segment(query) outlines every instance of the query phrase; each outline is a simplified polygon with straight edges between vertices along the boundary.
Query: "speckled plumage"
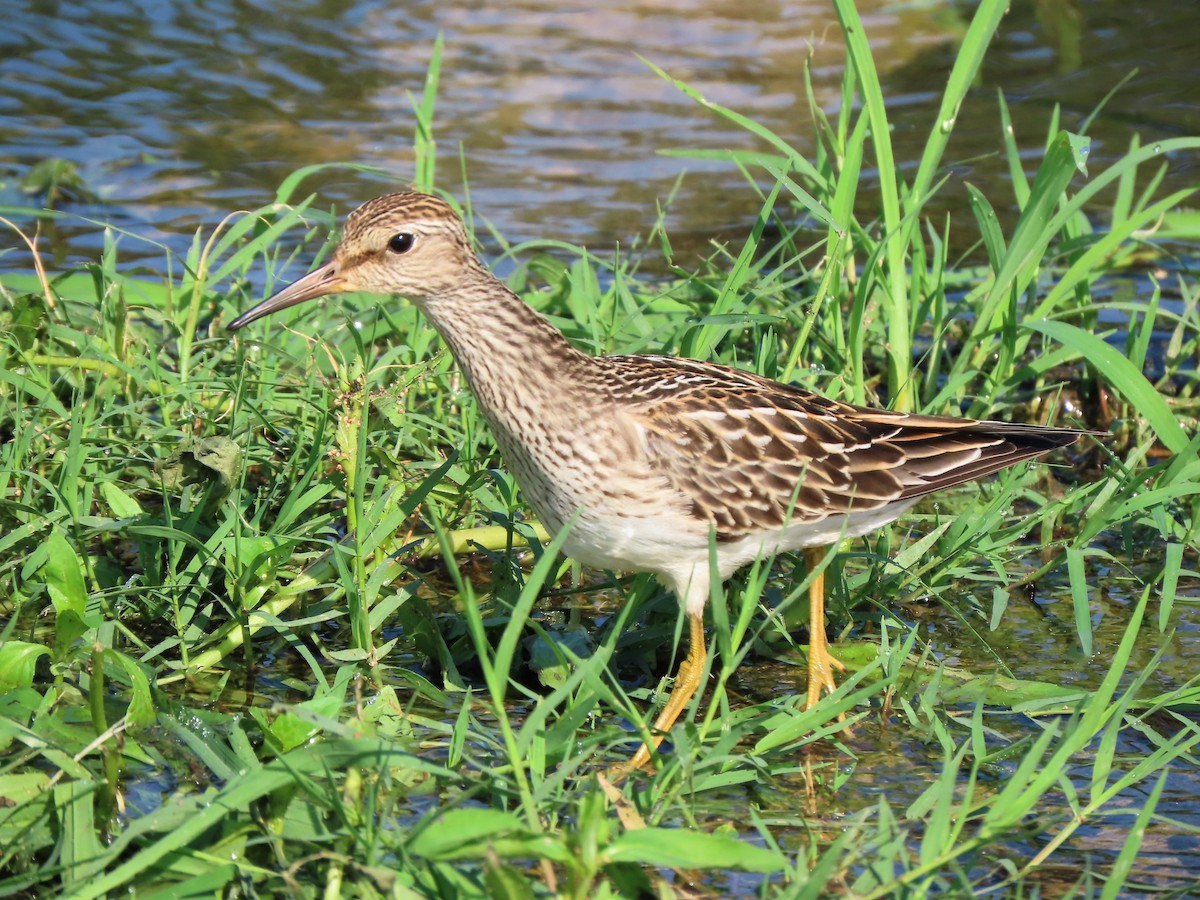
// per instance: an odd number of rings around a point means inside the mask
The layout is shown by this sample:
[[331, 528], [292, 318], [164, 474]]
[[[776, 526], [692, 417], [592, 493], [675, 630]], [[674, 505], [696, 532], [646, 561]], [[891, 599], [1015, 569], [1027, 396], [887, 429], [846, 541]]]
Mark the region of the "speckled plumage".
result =
[[[701, 614], [710, 591], [709, 558], [713, 535], [721, 578], [761, 556], [783, 550], [826, 546], [842, 537], [856, 537], [890, 522], [926, 493], [971, 480], [1074, 441], [1082, 431], [907, 414], [847, 405], [751, 374], [705, 362], [656, 356], [591, 357], [574, 348], [552, 324], [508, 290], [477, 260], [458, 214], [443, 200], [411, 191], [376, 198], [349, 215], [335, 259], [230, 323], [230, 330], [303, 300], [346, 291], [408, 296], [424, 311], [463, 369], [504, 457], [533, 509], [552, 532], [570, 525], [564, 551], [590, 566], [655, 573], [677, 593], [690, 619], [692, 644], [666, 708], [655, 723], [655, 746], [697, 689], [705, 661]], [[822, 688], [834, 689], [832, 670], [841, 667], [824, 646], [823, 586], [818, 578], [813, 587], [808, 701], [816, 702]], [[650, 751], [644, 746], [630, 765], [648, 762]]]

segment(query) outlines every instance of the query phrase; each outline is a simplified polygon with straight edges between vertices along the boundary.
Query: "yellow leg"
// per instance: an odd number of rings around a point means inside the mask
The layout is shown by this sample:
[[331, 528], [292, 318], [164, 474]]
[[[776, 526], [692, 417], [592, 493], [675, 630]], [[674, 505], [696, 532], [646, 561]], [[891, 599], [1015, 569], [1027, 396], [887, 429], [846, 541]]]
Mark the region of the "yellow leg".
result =
[[689, 615], [690, 639], [688, 656], [681, 663], [666, 705], [655, 720], [651, 730], [651, 740], [641, 746], [630, 760], [613, 768], [608, 775], [613, 780], [622, 779], [636, 770], [651, 765], [651, 749], [657, 749], [680, 715], [694, 696], [701, 682], [707, 658], [702, 614]]
[[807, 549], [805, 555], [810, 572], [815, 572], [809, 589], [810, 601], [810, 641], [808, 655], [808, 679], [806, 708], [812, 708], [819, 702], [823, 689], [831, 693], [837, 688], [833, 671], [844, 671], [845, 666], [829, 652], [826, 637], [824, 607], [824, 572], [820, 568], [826, 553], [824, 549]]

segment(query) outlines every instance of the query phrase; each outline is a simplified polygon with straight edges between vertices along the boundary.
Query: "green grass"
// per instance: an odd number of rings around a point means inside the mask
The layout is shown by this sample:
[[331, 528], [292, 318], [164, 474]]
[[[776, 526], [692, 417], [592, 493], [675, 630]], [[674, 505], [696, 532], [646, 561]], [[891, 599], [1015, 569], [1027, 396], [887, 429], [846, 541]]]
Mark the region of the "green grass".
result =
[[[1027, 180], [1016, 149], [1020, 128], [999, 98], [995, 146], [1011, 163], [1013, 199], [971, 191], [970, 218], [932, 222], [922, 212], [945, 180], [943, 154], [1004, 5], [980, 4], [911, 181], [901, 181], [887, 138], [887, 111], [856, 10], [837, 3], [849, 50], [840, 115], [810, 109], [819, 147], [810, 160], [738, 113], [698, 101], [762, 138], [763, 152], [719, 154], [747, 173], [747, 192], [771, 182], [746, 239], [667, 284], [638, 279], [639, 256], [611, 260], [553, 241], [501, 249], [517, 263], [510, 284], [592, 353], [671, 352], [723, 361], [849, 399], [923, 410], [1112, 428], [1112, 438], [925, 503], [893, 528], [830, 555], [831, 629], [849, 669], [837, 693], [810, 712], [799, 704], [800, 645], [807, 572], [792, 558], [739, 573], [711, 609], [711, 672], [654, 774], [614, 788], [597, 775], [627, 755], [677, 661], [681, 622], [674, 599], [648, 580], [579, 570], [557, 556], [558, 541], [532, 523], [447, 352], [409, 304], [361, 299], [299, 309], [231, 342], [221, 325], [246, 306], [326, 253], [333, 220], [295, 174], [269, 206], [198, 235], [186, 259], [166, 258], [161, 283], [126, 276], [112, 235], [101, 258], [80, 272], [3, 274], [0, 386], [0, 890], [33, 896], [172, 895], [633, 896], [685, 887], [800, 897], [917, 895], [1119, 896], [1151, 883], [1200, 890], [1195, 874], [1163, 874], [1142, 846], [1148, 829], [1197, 841], [1196, 822], [1160, 812], [1160, 798], [1200, 784], [1200, 685], [1187, 658], [1195, 633], [1200, 472], [1195, 363], [1200, 349], [1200, 288], [1185, 263], [1160, 283], [1140, 268], [1149, 257], [1166, 260], [1188, 235], [1191, 192], [1161, 193], [1161, 153], [1200, 149], [1194, 137], [1141, 148], [1084, 177], [1085, 140], [1052, 127], [1037, 174]], [[438, 54], [416, 116], [420, 185], [436, 186], [433, 119]], [[1014, 201], [1022, 213], [1007, 233], [993, 211]], [[1063, 651], [1051, 660], [1028, 648], [1031, 633]], [[965, 256], [951, 258], [964, 232], [979, 236]], [[671, 247], [661, 229], [640, 250]], [[1025, 594], [1057, 600], [1036, 612]]]

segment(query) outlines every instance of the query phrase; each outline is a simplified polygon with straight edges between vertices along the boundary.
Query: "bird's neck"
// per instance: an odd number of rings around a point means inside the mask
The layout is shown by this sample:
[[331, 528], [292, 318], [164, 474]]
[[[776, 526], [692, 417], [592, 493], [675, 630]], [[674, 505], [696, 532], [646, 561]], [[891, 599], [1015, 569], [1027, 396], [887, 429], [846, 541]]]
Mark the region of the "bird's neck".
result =
[[432, 325], [441, 334], [468, 380], [482, 410], [493, 425], [505, 420], [514, 402], [553, 403], [572, 384], [580, 384], [593, 360], [577, 349], [547, 319], [516, 296], [489, 273], [481, 272], [480, 277], [450, 292], [425, 299], [421, 305]]

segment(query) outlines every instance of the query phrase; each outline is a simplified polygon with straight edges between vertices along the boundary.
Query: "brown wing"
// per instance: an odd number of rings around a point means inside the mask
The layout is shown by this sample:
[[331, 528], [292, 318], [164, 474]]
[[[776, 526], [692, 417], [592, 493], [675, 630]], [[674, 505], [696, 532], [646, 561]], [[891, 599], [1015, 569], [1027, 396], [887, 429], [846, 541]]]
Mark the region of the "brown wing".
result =
[[650, 462], [692, 505], [693, 514], [716, 527], [719, 540], [732, 540], [789, 523], [814, 522], [851, 511], [867, 511], [981, 477], [1025, 459], [1074, 442], [1083, 432], [1067, 429], [898, 413], [839, 403], [804, 390], [724, 367], [684, 359], [639, 356], [605, 358], [620, 407], [632, 410]]

